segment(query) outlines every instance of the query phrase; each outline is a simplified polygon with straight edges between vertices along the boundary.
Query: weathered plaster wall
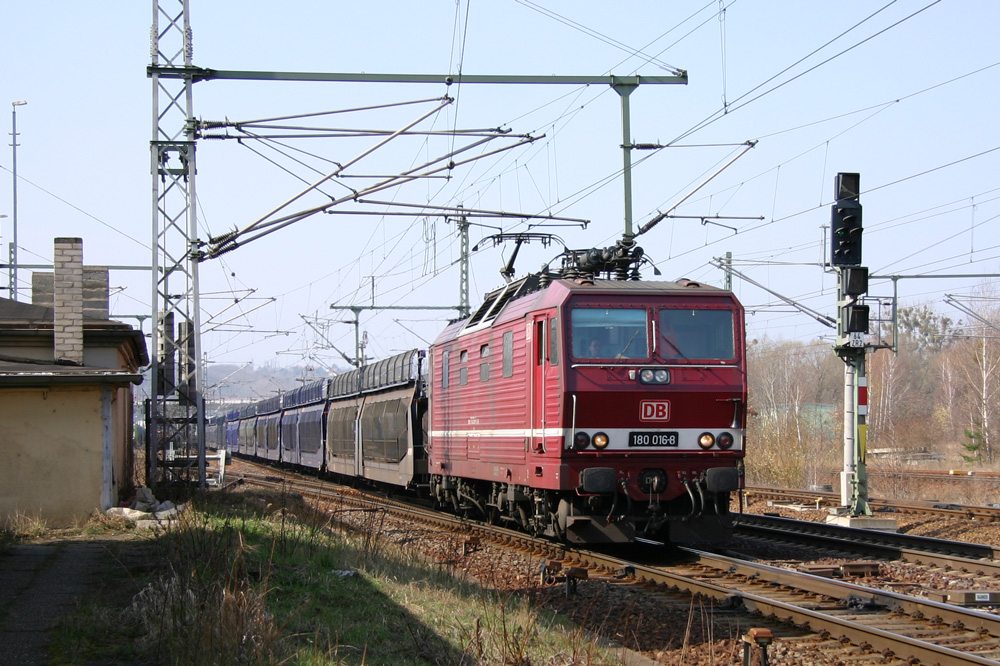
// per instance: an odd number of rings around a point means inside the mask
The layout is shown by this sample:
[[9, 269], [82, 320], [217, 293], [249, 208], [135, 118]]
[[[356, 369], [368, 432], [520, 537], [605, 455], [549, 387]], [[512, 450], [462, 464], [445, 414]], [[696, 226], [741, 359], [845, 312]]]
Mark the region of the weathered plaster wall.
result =
[[0, 521], [16, 513], [42, 517], [51, 526], [66, 526], [86, 518], [93, 510], [101, 508], [103, 447], [101, 412], [101, 387], [50, 389], [0, 389], [0, 490]]

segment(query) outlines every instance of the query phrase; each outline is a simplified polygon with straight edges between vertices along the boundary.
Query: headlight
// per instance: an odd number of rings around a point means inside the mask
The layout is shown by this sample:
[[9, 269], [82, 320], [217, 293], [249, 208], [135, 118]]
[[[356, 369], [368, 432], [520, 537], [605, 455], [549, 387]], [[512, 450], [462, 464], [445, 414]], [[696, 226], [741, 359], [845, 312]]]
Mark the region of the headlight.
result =
[[661, 368], [657, 369], [649, 368], [645, 368], [639, 371], [639, 382], [645, 384], [668, 384], [670, 381], [670, 373], [668, 369]]
[[700, 435], [698, 441], [699, 446], [704, 449], [708, 449], [712, 447], [715, 442], [715, 436], [707, 432]]
[[609, 438], [605, 433], [601, 432], [594, 435], [592, 441], [593, 446], [597, 449], [602, 450], [608, 446], [609, 442]]
[[577, 450], [581, 450], [586, 448], [590, 444], [591, 438], [587, 433], [583, 432], [577, 432], [574, 438], [573, 446]]
[[734, 443], [734, 437], [731, 433], [723, 432], [718, 437], [716, 441], [719, 448], [724, 449], [728, 449], [732, 447]]

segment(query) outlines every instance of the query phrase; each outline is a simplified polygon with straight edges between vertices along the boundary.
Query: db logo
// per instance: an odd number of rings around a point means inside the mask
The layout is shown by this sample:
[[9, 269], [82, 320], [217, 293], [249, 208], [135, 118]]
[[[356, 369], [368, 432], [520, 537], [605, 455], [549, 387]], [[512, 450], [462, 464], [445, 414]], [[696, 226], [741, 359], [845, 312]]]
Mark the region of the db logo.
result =
[[640, 421], [669, 421], [669, 401], [640, 401]]

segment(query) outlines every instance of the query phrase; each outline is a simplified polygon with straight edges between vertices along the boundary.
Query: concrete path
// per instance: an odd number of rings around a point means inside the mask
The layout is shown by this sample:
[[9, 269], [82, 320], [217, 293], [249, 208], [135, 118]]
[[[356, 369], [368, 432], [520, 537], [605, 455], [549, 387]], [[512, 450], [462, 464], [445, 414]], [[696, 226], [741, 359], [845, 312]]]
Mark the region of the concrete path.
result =
[[111, 555], [103, 543], [62, 541], [49, 543], [15, 545], [0, 554], [0, 666], [32, 666], [46, 663], [49, 658], [48, 649], [51, 631], [62, 616], [69, 612], [111, 564]]

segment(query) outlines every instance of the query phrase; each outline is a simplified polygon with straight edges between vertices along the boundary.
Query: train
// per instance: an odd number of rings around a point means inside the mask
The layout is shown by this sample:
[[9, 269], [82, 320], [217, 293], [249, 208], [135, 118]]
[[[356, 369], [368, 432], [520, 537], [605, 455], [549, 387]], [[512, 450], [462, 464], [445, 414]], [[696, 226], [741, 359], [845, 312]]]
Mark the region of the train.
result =
[[744, 486], [747, 401], [744, 310], [734, 293], [692, 280], [646, 281], [637, 276], [642, 250], [620, 242], [611, 248], [565, 252], [562, 267], [511, 280], [489, 294], [469, 317], [450, 322], [426, 350], [417, 348], [212, 418], [206, 430], [209, 445], [252, 458], [408, 490], [462, 515], [510, 526], [572, 544], [648, 542], [697, 545], [725, 543], [731, 535], [730, 495]]

